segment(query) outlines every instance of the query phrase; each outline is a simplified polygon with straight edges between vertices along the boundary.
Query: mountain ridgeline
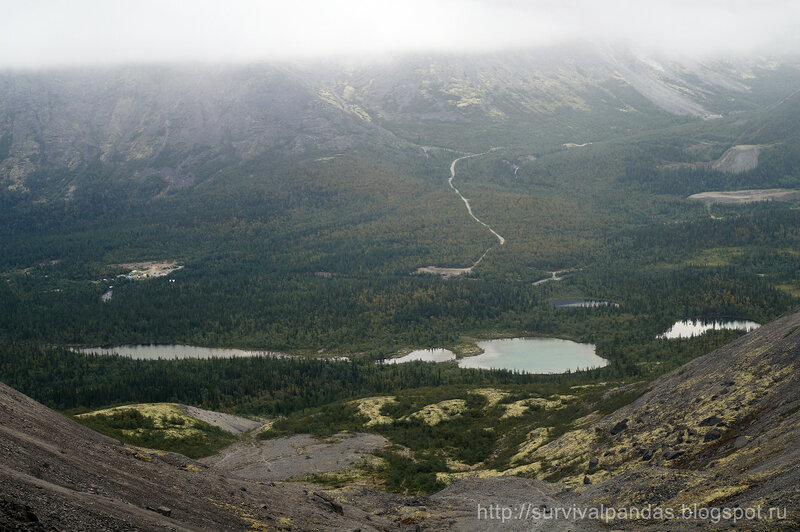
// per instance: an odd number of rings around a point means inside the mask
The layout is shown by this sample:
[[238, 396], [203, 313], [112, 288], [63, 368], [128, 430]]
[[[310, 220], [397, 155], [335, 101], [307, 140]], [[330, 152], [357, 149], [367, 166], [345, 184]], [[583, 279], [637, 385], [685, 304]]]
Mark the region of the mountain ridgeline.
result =
[[0, 75], [0, 177], [10, 186], [25, 190], [27, 181], [39, 171], [58, 171], [62, 197], [71, 193], [75, 175], [91, 168], [139, 183], [178, 188], [198, 183], [225, 165], [266, 157], [340, 152], [368, 146], [401, 148], [429, 144], [470, 151], [489, 145], [539, 145], [548, 149], [567, 142], [597, 141], [674, 123], [677, 117], [713, 117], [758, 109], [788, 94], [800, 78], [792, 61], [747, 60], [707, 64], [641, 55], [622, 50], [590, 48], [471, 57], [427, 56], [364, 64], [271, 64], [244, 66], [125, 67], [33, 72], [6, 72]]

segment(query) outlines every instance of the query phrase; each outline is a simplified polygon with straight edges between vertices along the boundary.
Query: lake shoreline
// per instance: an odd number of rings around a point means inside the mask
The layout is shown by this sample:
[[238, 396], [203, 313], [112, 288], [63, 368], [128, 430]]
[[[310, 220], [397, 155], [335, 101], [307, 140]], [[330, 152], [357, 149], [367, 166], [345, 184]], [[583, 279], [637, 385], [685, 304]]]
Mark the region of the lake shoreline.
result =
[[460, 357], [447, 348], [423, 349], [415, 350], [398, 357], [385, 359], [380, 363], [395, 364], [415, 361], [434, 362], [455, 362], [460, 368], [475, 369], [502, 369], [533, 374], [554, 374], [588, 370], [604, 367], [610, 363], [607, 359], [597, 356], [595, 344], [581, 343], [561, 338], [545, 337], [512, 337], [476, 341], [476, 346], [483, 352]]
[[194, 346], [183, 344], [127, 344], [112, 346], [68, 346], [67, 348], [75, 352], [86, 354], [92, 354], [106, 356], [121, 356], [137, 360], [172, 360], [195, 359], [266, 357], [275, 358], [302, 358], [298, 355], [283, 352], [259, 349], [246, 349], [223, 347], [216, 347]]

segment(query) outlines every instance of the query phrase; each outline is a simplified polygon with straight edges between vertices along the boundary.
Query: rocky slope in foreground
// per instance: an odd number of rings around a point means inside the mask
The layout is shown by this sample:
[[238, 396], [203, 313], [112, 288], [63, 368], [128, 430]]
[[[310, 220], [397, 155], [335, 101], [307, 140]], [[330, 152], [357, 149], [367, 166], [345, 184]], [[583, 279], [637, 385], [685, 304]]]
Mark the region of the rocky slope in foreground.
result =
[[[587, 416], [580, 427], [551, 442], [530, 443], [527, 462], [538, 475], [562, 475], [560, 483], [509, 477], [461, 480], [432, 497], [405, 497], [354, 488], [317, 494], [312, 487], [291, 483], [258, 483], [230, 477], [180, 455], [134, 448], [90, 431], [0, 383], [0, 529], [176, 529], [224, 529], [377, 530], [441, 529], [466, 530], [593, 530], [598, 528], [671, 530], [731, 528], [731, 521], [712, 516], [669, 520], [617, 520], [608, 524], [589, 519], [531, 519], [531, 510], [605, 507], [672, 508], [679, 515], [682, 504], [690, 507], [786, 509], [786, 517], [737, 523], [748, 530], [797, 530], [800, 526], [800, 371], [800, 308], [653, 382], [643, 397], [607, 416]], [[508, 518], [502, 523], [502, 508], [508, 508]]]
[[[716, 514], [692, 513], [695, 504], [715, 512], [762, 509], [762, 520], [739, 519], [737, 526], [749, 530], [800, 530], [800, 388], [800, 308], [654, 381], [642, 397], [608, 416], [588, 415], [578, 428], [547, 444], [533, 430], [526, 463], [537, 477], [562, 476], [561, 482], [551, 485], [540, 480], [505, 477], [463, 480], [427, 499], [403, 499], [381, 509], [395, 519], [437, 529], [486, 530], [487, 521], [477, 521], [478, 505], [485, 510], [494, 504], [509, 509], [505, 523], [496, 506], [490, 528], [506, 530], [576, 530], [593, 529], [666, 530], [729, 529], [734, 522]], [[676, 519], [618, 519], [608, 523], [587, 519], [553, 521], [531, 519], [531, 509], [573, 508], [650, 508], [671, 509]], [[364, 492], [342, 493], [342, 500], [358, 500], [361, 507], [381, 508], [381, 501]], [[778, 510], [769, 520], [770, 507]]]
[[696, 504], [722, 508], [779, 508], [787, 510], [787, 518], [745, 523], [747, 529], [778, 529], [797, 530], [800, 526], [800, 419], [800, 308], [785, 316], [742, 337], [728, 345], [693, 361], [655, 381], [648, 392], [636, 401], [581, 431], [567, 434], [541, 451], [544, 456], [566, 458], [581, 473], [591, 467], [590, 482], [581, 495], [584, 504], [644, 505], [648, 504], [677, 507]]
[[294, 484], [261, 484], [211, 473], [204, 465], [178, 454], [136, 448], [96, 433], [49, 409], [4, 384], [0, 384], [0, 530], [268, 530], [386, 530], [391, 523], [347, 505], [335, 506], [315, 494], [312, 488]]

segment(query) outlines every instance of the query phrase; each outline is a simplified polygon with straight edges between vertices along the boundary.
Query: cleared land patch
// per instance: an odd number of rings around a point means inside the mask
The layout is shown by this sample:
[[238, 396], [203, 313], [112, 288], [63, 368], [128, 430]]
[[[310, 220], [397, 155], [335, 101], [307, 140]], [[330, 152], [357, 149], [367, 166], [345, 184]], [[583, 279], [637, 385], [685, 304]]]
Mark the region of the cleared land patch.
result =
[[730, 148], [718, 159], [706, 162], [684, 163], [673, 163], [664, 165], [659, 168], [668, 169], [693, 168], [705, 168], [731, 174], [736, 174], [741, 173], [755, 169], [758, 165], [758, 161], [761, 151], [770, 146], [762, 145], [737, 145]]
[[800, 190], [790, 189], [753, 189], [749, 190], [727, 191], [712, 191], [694, 194], [687, 198], [691, 200], [701, 201], [707, 204], [736, 204], [765, 201], [791, 201], [800, 199]]
[[141, 262], [112, 264], [108, 267], [130, 269], [130, 273], [119, 275], [131, 279], [145, 279], [162, 277], [166, 276], [184, 267], [179, 265], [174, 261], [166, 261], [160, 262], [151, 261], [147, 262]]

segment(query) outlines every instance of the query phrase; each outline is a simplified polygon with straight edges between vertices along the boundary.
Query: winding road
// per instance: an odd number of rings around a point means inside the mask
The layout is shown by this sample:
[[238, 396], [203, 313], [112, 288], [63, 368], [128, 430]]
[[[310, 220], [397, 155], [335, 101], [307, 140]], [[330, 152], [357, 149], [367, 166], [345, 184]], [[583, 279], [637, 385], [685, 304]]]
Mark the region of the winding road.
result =
[[450, 168], [450, 177], [448, 181], [449, 185], [463, 201], [470, 216], [476, 221], [488, 229], [498, 240], [500, 245], [504, 245], [506, 239], [500, 235], [487, 224], [474, 215], [468, 199], [464, 197], [454, 185], [453, 180], [455, 176], [455, 166], [459, 161], [470, 158], [485, 155], [499, 148], [492, 148], [485, 152], [460, 157], [452, 161]]
[[458, 276], [472, 271], [496, 245], [505, 245], [505, 238], [498, 233], [490, 226], [475, 215], [472, 210], [469, 200], [463, 196], [453, 183], [455, 176], [455, 167], [458, 162], [465, 159], [482, 156], [501, 148], [494, 147], [482, 153], [472, 154], [459, 157], [453, 160], [450, 166], [450, 176], [447, 182], [451, 188], [461, 199], [464, 203], [468, 213], [474, 220], [482, 225], [490, 231], [498, 240], [499, 244], [488, 247], [484, 252], [475, 262], [472, 266], [465, 268], [444, 268], [432, 266], [418, 268], [417, 273], [432, 273], [441, 275], [444, 277]]

